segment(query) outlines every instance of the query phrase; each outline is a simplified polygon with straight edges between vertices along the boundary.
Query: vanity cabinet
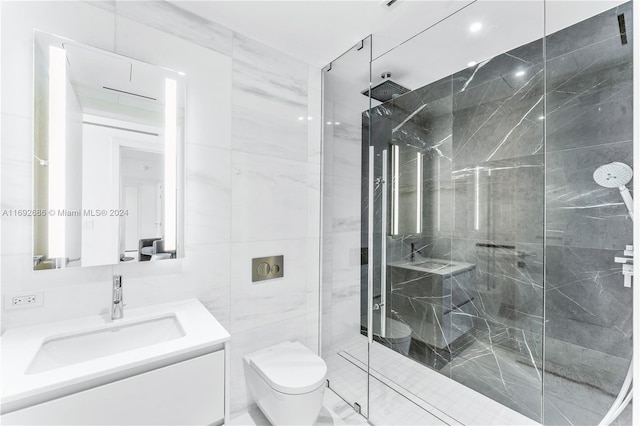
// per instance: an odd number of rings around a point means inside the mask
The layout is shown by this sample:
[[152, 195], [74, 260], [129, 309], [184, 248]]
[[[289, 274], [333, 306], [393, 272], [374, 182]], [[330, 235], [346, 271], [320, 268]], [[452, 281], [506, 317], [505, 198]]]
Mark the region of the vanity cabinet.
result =
[[473, 327], [472, 317], [477, 316], [474, 300], [475, 296], [473, 289], [475, 265], [461, 262], [439, 261], [446, 266], [436, 269], [414, 266], [409, 264], [398, 266], [390, 265], [390, 292], [387, 296], [392, 309], [412, 330], [412, 340], [421, 342], [439, 353], [441, 357], [448, 357], [447, 351], [452, 350], [455, 342], [469, 333]]
[[225, 407], [225, 349], [200, 356], [150, 371], [5, 414], [1, 416], [1, 424], [6, 425], [31, 425], [36, 424], [61, 425], [215, 425], [224, 423]]

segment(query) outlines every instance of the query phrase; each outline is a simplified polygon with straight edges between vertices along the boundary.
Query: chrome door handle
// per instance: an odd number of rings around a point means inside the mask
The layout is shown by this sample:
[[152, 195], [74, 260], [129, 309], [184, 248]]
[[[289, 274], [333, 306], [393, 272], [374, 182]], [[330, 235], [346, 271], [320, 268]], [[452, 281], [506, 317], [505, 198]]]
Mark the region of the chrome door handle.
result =
[[382, 303], [378, 304], [379, 303], [375, 303], [374, 305], [373, 303], [373, 310], [379, 310], [386, 304]]
[[374, 166], [374, 158], [375, 152], [373, 146], [369, 146], [368, 183], [368, 263], [367, 267], [368, 271], [367, 296], [367, 337], [369, 345], [373, 343], [373, 311], [374, 271], [374, 267], [373, 263], [374, 259], [374, 246], [373, 242], [374, 220], [374, 177], [373, 175], [375, 171]]

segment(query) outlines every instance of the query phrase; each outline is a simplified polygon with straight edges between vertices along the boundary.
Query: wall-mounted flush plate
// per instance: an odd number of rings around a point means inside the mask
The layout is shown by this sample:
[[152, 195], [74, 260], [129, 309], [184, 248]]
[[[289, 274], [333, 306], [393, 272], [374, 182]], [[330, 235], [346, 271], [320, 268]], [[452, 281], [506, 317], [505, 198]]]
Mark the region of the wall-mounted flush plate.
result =
[[252, 259], [252, 282], [260, 281], [283, 277], [284, 268], [283, 259], [284, 259], [282, 255], [278, 256], [274, 256]]

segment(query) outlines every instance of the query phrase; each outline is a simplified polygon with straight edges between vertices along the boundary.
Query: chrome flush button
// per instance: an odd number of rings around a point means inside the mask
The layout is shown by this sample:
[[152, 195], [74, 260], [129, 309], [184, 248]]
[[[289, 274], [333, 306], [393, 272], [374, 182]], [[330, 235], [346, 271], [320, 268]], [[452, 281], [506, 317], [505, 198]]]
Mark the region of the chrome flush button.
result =
[[257, 272], [258, 276], [263, 278], [268, 276], [267, 275], [271, 272], [271, 268], [269, 264], [265, 262], [263, 262], [259, 264], [257, 268]]

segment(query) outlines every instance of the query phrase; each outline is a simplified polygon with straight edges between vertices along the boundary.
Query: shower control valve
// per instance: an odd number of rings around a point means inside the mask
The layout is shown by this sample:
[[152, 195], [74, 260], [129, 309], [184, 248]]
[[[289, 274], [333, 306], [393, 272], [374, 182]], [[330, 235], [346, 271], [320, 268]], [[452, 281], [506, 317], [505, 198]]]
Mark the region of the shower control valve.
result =
[[618, 256], [614, 257], [614, 262], [622, 264], [622, 271], [624, 279], [624, 287], [631, 287], [633, 274], [633, 245], [627, 245], [624, 251], [624, 256]]
[[631, 264], [624, 264], [622, 270], [624, 278], [624, 286], [627, 287], [631, 287], [633, 274], [633, 265]]

